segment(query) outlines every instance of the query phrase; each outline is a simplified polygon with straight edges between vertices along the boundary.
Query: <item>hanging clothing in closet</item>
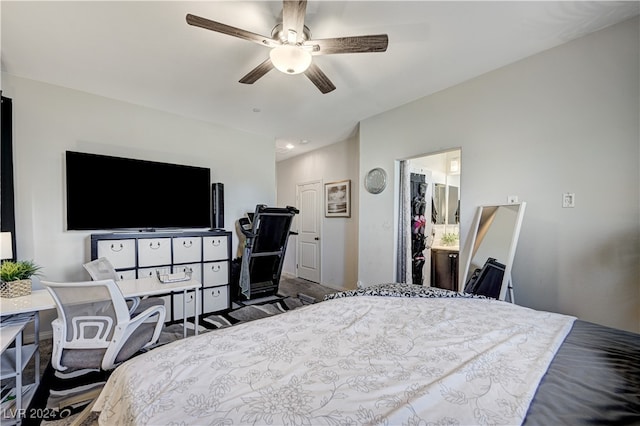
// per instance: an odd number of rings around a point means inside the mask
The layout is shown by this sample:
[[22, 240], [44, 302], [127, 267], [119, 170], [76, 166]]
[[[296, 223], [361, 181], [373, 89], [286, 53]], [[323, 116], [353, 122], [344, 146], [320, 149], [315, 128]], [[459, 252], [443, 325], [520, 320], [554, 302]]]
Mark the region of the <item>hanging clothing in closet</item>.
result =
[[411, 218], [412, 240], [412, 280], [413, 284], [423, 284], [423, 269], [425, 262], [424, 251], [426, 248], [426, 241], [425, 230], [427, 218], [425, 216], [426, 207], [427, 203], [425, 198], [427, 190], [427, 184], [424, 174], [411, 173], [410, 178], [412, 213]]

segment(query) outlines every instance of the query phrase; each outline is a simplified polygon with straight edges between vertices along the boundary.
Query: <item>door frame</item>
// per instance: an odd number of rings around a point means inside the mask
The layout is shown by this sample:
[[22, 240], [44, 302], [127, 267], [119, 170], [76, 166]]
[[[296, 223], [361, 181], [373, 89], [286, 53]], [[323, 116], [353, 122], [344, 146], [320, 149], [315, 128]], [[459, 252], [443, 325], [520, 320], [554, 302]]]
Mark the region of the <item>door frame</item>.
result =
[[[322, 284], [322, 276], [323, 240], [323, 233], [324, 189], [324, 181], [321, 179], [316, 179], [312, 180], [306, 181], [296, 183], [296, 205], [300, 208], [300, 187], [311, 184], [317, 184], [321, 187], [318, 193], [317, 207], [318, 205], [318, 228], [319, 248], [318, 271], [319, 275], [318, 284]], [[295, 273], [296, 277], [299, 277], [299, 258], [300, 254], [299, 245], [299, 227], [298, 216], [302, 214], [302, 209], [300, 209], [301, 213], [294, 217], [295, 230], [298, 234], [296, 237], [296, 242]]]
[[[405, 161], [417, 160], [421, 158], [436, 156], [458, 151], [462, 158], [462, 147], [452, 147], [446, 149], [414, 156], [398, 159], [395, 162], [395, 171], [394, 202], [395, 206], [394, 211], [394, 265], [393, 271], [394, 277], [397, 276], [398, 264], [398, 254], [399, 250], [398, 243], [398, 238], [400, 231], [400, 213], [399, 209], [400, 203], [400, 161]], [[458, 223], [459, 241], [459, 253], [462, 253], [462, 245], [463, 237]], [[462, 199], [462, 183], [460, 183], [459, 190], [459, 198]], [[434, 242], [432, 237], [428, 244], [430, 253], [430, 248]], [[461, 288], [461, 275], [459, 272], [459, 277], [458, 288]], [[462, 173], [462, 167], [460, 167], [460, 176]], [[431, 274], [430, 268], [428, 274], [429, 278]], [[457, 266], [460, 272], [460, 265]], [[432, 178], [432, 187], [434, 178]], [[462, 202], [460, 208], [462, 211]], [[426, 268], [422, 270], [426, 272]], [[425, 267], [427, 263], [425, 262]]]

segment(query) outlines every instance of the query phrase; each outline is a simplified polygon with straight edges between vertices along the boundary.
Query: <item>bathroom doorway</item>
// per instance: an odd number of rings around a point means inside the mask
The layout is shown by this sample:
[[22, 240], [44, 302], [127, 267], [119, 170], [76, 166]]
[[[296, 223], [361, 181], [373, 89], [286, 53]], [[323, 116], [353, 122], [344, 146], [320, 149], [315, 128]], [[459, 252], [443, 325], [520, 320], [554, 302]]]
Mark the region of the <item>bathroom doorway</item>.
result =
[[399, 167], [398, 234], [396, 269], [398, 281], [422, 285], [453, 289], [457, 290], [458, 273], [461, 152], [460, 148], [399, 161]]

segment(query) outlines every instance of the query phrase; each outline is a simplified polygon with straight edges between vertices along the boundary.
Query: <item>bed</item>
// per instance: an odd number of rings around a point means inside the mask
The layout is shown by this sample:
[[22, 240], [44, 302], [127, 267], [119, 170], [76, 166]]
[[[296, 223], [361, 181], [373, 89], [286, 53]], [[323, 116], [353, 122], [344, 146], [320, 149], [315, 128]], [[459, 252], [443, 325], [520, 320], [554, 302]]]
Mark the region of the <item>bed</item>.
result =
[[400, 284], [386, 284], [332, 295], [330, 299], [278, 315], [181, 340], [142, 354], [115, 369], [93, 408], [100, 413], [99, 424], [204, 425], [353, 425], [360, 424], [413, 425], [527, 424], [531, 425], [604, 423], [631, 424], [640, 421], [640, 335], [590, 324], [565, 315], [537, 311], [501, 301], [419, 286]]

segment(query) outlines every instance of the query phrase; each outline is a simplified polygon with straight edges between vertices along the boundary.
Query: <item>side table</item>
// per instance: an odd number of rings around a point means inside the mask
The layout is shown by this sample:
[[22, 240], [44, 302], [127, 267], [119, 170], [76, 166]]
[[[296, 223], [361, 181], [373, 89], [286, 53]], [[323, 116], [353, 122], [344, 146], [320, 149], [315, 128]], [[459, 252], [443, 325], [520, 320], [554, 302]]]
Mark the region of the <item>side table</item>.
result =
[[[34, 394], [40, 381], [39, 366], [39, 340], [37, 336], [35, 342], [27, 345], [23, 345], [23, 335], [26, 325], [33, 321], [37, 330], [39, 317], [37, 313], [23, 314], [17, 319], [2, 318], [0, 328], [0, 345], [1, 349], [0, 366], [0, 380], [15, 378], [15, 386], [13, 390], [15, 399], [4, 402], [4, 397], [0, 415], [3, 425], [21, 424], [30, 401]], [[23, 382], [23, 372], [28, 363], [35, 356], [36, 365], [35, 383], [26, 386]]]

